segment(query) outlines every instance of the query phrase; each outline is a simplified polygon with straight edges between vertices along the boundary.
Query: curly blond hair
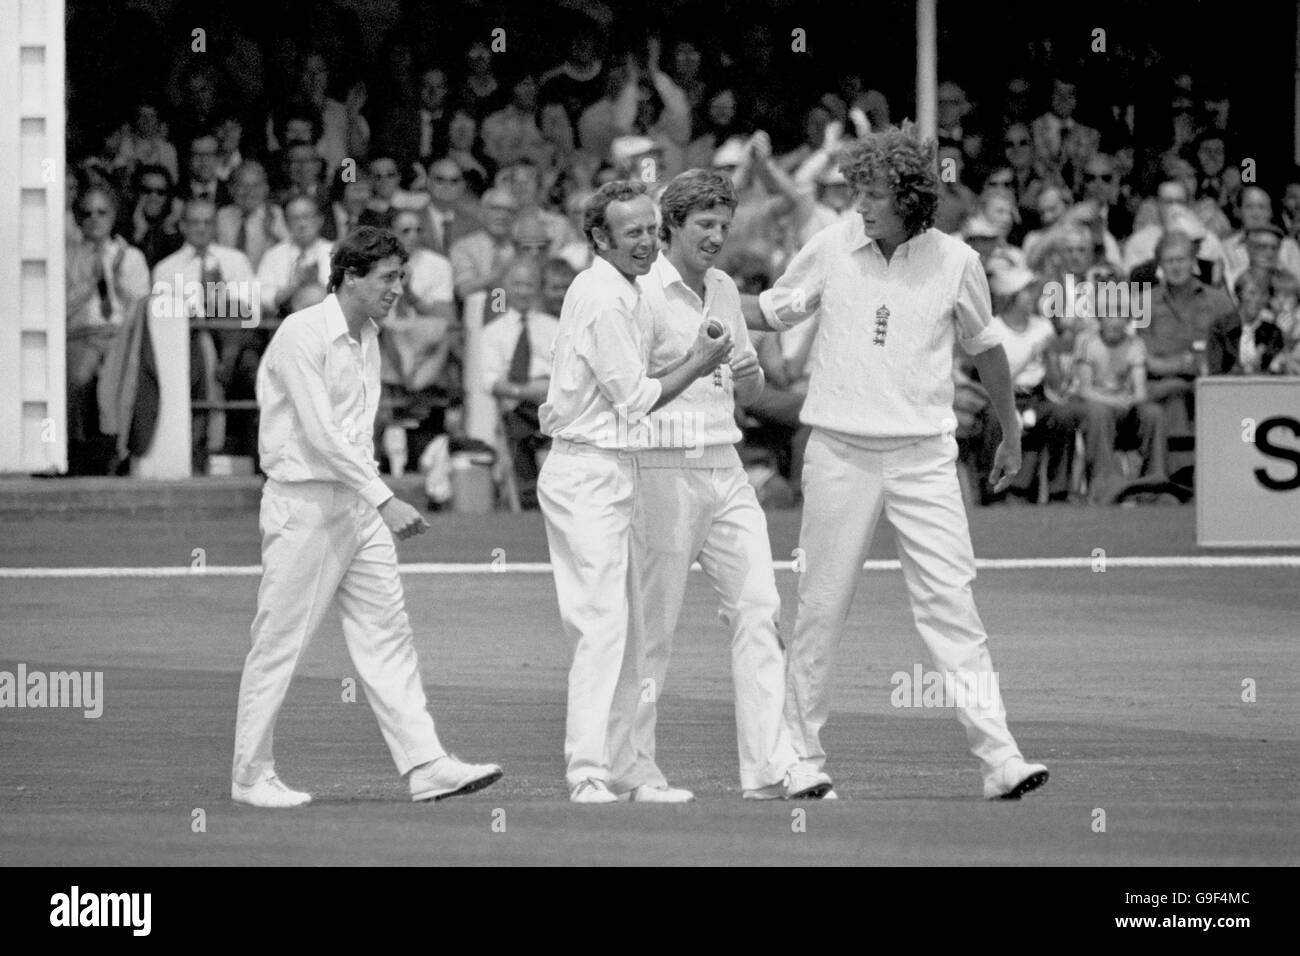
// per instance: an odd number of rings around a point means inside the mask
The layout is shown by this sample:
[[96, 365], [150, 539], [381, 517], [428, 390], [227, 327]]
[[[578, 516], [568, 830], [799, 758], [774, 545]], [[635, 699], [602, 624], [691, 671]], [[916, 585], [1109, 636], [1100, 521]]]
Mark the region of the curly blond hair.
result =
[[839, 168], [855, 189], [862, 189], [875, 179], [882, 179], [891, 186], [895, 198], [895, 207], [909, 234], [914, 235], [933, 225], [938, 203], [938, 178], [936, 170], [936, 144], [934, 140], [922, 140], [913, 123], [905, 121], [902, 125], [871, 133], [842, 147], [839, 157]]

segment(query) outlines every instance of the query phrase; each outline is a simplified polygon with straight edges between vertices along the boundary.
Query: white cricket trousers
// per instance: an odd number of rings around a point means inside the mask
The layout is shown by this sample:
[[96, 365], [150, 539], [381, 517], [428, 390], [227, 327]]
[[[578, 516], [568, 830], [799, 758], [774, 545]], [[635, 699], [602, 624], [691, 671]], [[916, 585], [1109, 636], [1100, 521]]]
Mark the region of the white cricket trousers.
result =
[[719, 600], [721, 621], [729, 631], [741, 789], [756, 789], [780, 782], [798, 761], [784, 717], [786, 661], [779, 635], [780, 599], [775, 580], [765, 515], [740, 463], [720, 468], [651, 467], [641, 462], [634, 532], [635, 564], [639, 565], [644, 627], [639, 634], [634, 617], [630, 639], [636, 644], [638, 703], [630, 724], [619, 711], [611, 717], [611, 789], [618, 792], [642, 785], [663, 786], [668, 782], [655, 761], [657, 701], [664, 690], [673, 640], [692, 563], [698, 559]]
[[[574, 650], [569, 676], [565, 742], [566, 778], [570, 791], [588, 778], [610, 781], [607, 741], [611, 713], [615, 706], [627, 713], [635, 712], [637, 690], [634, 646], [628, 643], [629, 615], [640, 613], [635, 594], [629, 593], [633, 512], [638, 482], [636, 452], [601, 449], [556, 438], [539, 475], [538, 500], [544, 516], [558, 604], [564, 631]], [[631, 676], [619, 685], [622, 672]]]
[[377, 510], [344, 485], [321, 481], [286, 483], [268, 480], [264, 488], [259, 518], [263, 569], [256, 616], [251, 629], [253, 647], [246, 658], [240, 687], [233, 768], [234, 782], [249, 786], [274, 767], [272, 748], [275, 722], [300, 657], [317, 631], [330, 604], [337, 599], [347, 649], [400, 775], [444, 755], [425, 696], [404, 601], [394, 541]]
[[[804, 507], [800, 539], [805, 567], [799, 579], [797, 622], [788, 650], [787, 713], [798, 755], [820, 771], [826, 760], [819, 735], [830, 714], [830, 684], [834, 657], [882, 508], [896, 531], [896, 545], [916, 625], [936, 671], [966, 677], [993, 670], [986, 635], [971, 593], [976, 566], [955, 466], [958, 445], [952, 436], [933, 436], [891, 451], [867, 451], [814, 428], [808, 444], [803, 474]], [[985, 776], [1020, 752], [1009, 731], [997, 682], [988, 681], [994, 691], [955, 709]]]

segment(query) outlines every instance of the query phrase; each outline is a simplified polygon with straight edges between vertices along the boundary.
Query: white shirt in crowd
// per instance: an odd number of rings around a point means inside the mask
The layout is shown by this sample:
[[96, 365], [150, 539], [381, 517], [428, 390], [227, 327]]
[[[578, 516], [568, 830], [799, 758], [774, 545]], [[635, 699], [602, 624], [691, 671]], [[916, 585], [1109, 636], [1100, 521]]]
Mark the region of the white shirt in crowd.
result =
[[324, 288], [328, 288], [330, 269], [330, 261], [333, 245], [330, 241], [320, 238], [304, 249], [291, 241], [281, 242], [266, 251], [257, 270], [263, 312], [270, 317], [277, 313], [275, 300], [282, 290], [293, 283], [295, 274], [300, 264], [314, 266], [317, 282]]
[[[704, 276], [705, 296], [703, 301], [686, 284], [676, 268], [661, 251], [649, 273], [637, 281], [642, 288], [652, 328], [650, 369], [661, 369], [681, 359], [689, 351], [703, 323], [714, 318], [730, 330], [735, 343], [734, 356], [757, 355], [744, 323], [739, 293], [732, 278], [717, 268], [710, 268]], [[646, 447], [660, 447], [675, 441], [690, 439], [696, 447], [732, 445], [742, 439], [735, 421], [734, 385], [729, 366], [723, 365], [717, 373], [696, 379], [676, 398], [651, 414]], [[692, 427], [687, 435], [681, 424], [683, 414], [691, 416]]]
[[759, 304], [770, 328], [779, 332], [819, 314], [820, 326], [810, 360], [810, 384], [800, 421], [830, 431], [857, 443], [883, 447], [954, 431], [952, 364], [954, 341], [972, 356], [1001, 343], [1001, 333], [992, 324], [989, 288], [978, 254], [963, 242], [931, 228], [900, 245], [888, 264], [874, 241], [866, 235], [859, 215], [822, 230], [796, 255], [774, 287], [760, 294]]
[[[113, 235], [96, 251], [88, 242], [77, 246], [68, 257], [69, 276], [75, 275], [90, 291], [90, 297], [67, 317], [67, 328], [121, 325], [130, 309], [150, 292], [150, 277], [148, 265], [142, 253], [119, 236]], [[108, 304], [107, 317], [103, 308], [96, 271], [96, 257], [104, 278], [104, 290]]]
[[[482, 382], [489, 389], [507, 377], [522, 329], [520, 311], [510, 309], [484, 327], [481, 337], [481, 358]], [[552, 375], [552, 355], [560, 323], [558, 319], [539, 310], [528, 312], [528, 328], [530, 351], [529, 380]]]
[[548, 400], [540, 409], [540, 422], [544, 435], [608, 449], [626, 449], [641, 441], [644, 431], [637, 426], [662, 394], [661, 382], [647, 376], [650, 347], [650, 322], [645, 313], [641, 289], [602, 257], [596, 257], [591, 267], [576, 276], [564, 299], [556, 338]]
[[[225, 205], [217, 212], [217, 242], [222, 245], [237, 249], [245, 253], [254, 269], [258, 268], [264, 253], [278, 242], [289, 240], [289, 234], [282, 210], [274, 204], [265, 203], [247, 215], [238, 205]], [[241, 223], [244, 227], [245, 241], [241, 247], [239, 240]]]
[[176, 252], [155, 264], [152, 277], [154, 295], [183, 296], [184, 315], [192, 317], [204, 314], [204, 296], [208, 292], [197, 288], [185, 289], [188, 284], [201, 282], [205, 262], [220, 272], [225, 300], [223, 315], [208, 318], [244, 318], [252, 315], [256, 300], [253, 271], [247, 258], [240, 250], [213, 243], [201, 256], [196, 248], [187, 242]]
[[1002, 343], [1006, 352], [1014, 388], [1024, 390], [1032, 390], [1044, 381], [1046, 374], [1046, 351], [1055, 334], [1054, 326], [1050, 320], [1038, 315], [1030, 315], [1024, 330], [1017, 331], [1006, 324], [1001, 317], [994, 316], [991, 325], [1003, 335]]
[[[436, 303], [448, 309], [452, 308], [455, 294], [451, 262], [444, 256], [425, 248], [417, 248], [411, 255], [404, 267], [409, 278], [408, 283], [412, 292], [423, 301]], [[414, 314], [409, 304], [399, 297], [389, 316], [396, 318], [407, 317]]]
[[380, 359], [376, 324], [370, 319], [363, 324], [359, 341], [351, 336], [337, 297], [331, 293], [323, 302], [290, 315], [273, 336], [257, 373], [256, 393], [261, 412], [259, 436], [260, 462], [268, 477], [279, 482], [329, 481], [344, 484], [376, 508], [392, 495], [377, 471], [373, 445], [373, 429], [380, 396]]

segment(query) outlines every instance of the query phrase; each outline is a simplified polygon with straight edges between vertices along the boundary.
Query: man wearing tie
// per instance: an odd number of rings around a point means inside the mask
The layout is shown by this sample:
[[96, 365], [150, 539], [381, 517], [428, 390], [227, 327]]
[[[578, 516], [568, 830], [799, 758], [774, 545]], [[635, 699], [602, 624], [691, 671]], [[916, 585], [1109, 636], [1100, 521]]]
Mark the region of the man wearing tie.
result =
[[299, 195], [284, 204], [284, 216], [289, 232], [289, 238], [266, 251], [257, 271], [263, 314], [272, 317], [280, 315], [297, 290], [307, 284], [327, 285], [332, 244], [320, 236], [324, 218], [314, 200]]
[[482, 224], [474, 214], [471, 205], [465, 198], [466, 189], [464, 172], [455, 160], [445, 157], [430, 164], [427, 186], [430, 201], [426, 208], [426, 242], [432, 250], [446, 256], [454, 242], [482, 228]]
[[551, 357], [559, 320], [537, 308], [541, 287], [541, 271], [536, 259], [525, 257], [513, 262], [504, 279], [506, 312], [485, 326], [482, 334], [483, 378], [503, 408], [502, 421], [514, 466], [521, 507], [528, 511], [538, 508], [536, 487], [540, 464], [551, 441], [540, 432], [539, 405], [546, 400], [551, 374]]
[[237, 167], [231, 178], [233, 203], [219, 209], [217, 217], [217, 243], [243, 251], [254, 269], [258, 268], [265, 252], [277, 243], [289, 239], [289, 232], [280, 208], [268, 202], [269, 190], [265, 168], [255, 160], [246, 160]]
[[[153, 292], [179, 302], [184, 314], [171, 317], [194, 320], [229, 319], [247, 321], [259, 303], [253, 302], [253, 271], [243, 252], [215, 243], [216, 209], [209, 199], [190, 199], [185, 206], [181, 226], [186, 242], [180, 250], [160, 262], [153, 271]], [[199, 328], [190, 337], [190, 400], [217, 401], [224, 397], [217, 377], [225, 356], [236, 357], [230, 352], [241, 343], [241, 328], [214, 330]], [[191, 415], [191, 461], [195, 474], [205, 474], [209, 452], [224, 447], [225, 423], [223, 414], [213, 415], [210, 429], [208, 411], [196, 408]], [[164, 377], [160, 376], [160, 403], [164, 410], [186, 402], [186, 395], [170, 393]], [[168, 357], [154, 334], [161, 363]]]
[[1038, 117], [1031, 126], [1036, 156], [1047, 169], [1060, 173], [1077, 192], [1086, 160], [1099, 149], [1100, 135], [1097, 130], [1077, 122], [1074, 118], [1077, 102], [1077, 86], [1070, 78], [1060, 77], [1054, 81], [1050, 111]]

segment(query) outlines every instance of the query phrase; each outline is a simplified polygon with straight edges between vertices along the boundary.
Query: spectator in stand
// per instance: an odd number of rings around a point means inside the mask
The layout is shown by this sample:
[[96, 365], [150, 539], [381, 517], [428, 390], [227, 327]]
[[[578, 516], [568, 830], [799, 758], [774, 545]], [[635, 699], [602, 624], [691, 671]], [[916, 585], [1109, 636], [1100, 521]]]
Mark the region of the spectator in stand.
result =
[[262, 255], [257, 272], [263, 314], [272, 317], [288, 314], [285, 310], [294, 293], [302, 286], [313, 283], [328, 286], [332, 243], [322, 237], [323, 217], [319, 208], [313, 200], [305, 196], [296, 196], [284, 204], [283, 213], [289, 234], [288, 239], [271, 247]]
[[319, 206], [323, 207], [327, 199], [323, 176], [324, 172], [324, 163], [313, 143], [292, 143], [284, 152], [285, 166], [284, 172], [286, 184], [277, 197], [280, 205], [297, 196], [304, 196], [313, 200]]
[[458, 107], [465, 110], [480, 122], [489, 115], [505, 105], [506, 92], [493, 71], [492, 53], [487, 43], [482, 40], [475, 40], [467, 47], [465, 58], [465, 74], [456, 98]]
[[[244, 297], [256, 294], [252, 268], [243, 252], [216, 243], [216, 208], [209, 199], [193, 199], [186, 201], [181, 226], [186, 242], [178, 251], [153, 267], [153, 286], [174, 297], [177, 289], [198, 289], [198, 295], [184, 295], [185, 319], [244, 319], [261, 305]], [[226, 330], [195, 330], [191, 337], [189, 400], [217, 401], [223, 398], [219, 375], [223, 370], [232, 371], [243, 345], [242, 329]], [[195, 475], [206, 475], [209, 452], [225, 447], [225, 416], [213, 415], [210, 429], [208, 413], [197, 408], [192, 414], [192, 466]], [[159, 396], [162, 403], [185, 400], [185, 396], [164, 393]]]
[[1158, 478], [1166, 474], [1164, 420], [1158, 405], [1150, 400], [1146, 388], [1146, 355], [1143, 342], [1128, 330], [1129, 319], [1115, 313], [1101, 317], [1098, 332], [1077, 341], [1074, 364], [1085, 443], [1085, 458], [1090, 500], [1094, 503], [1112, 503], [1120, 489], [1121, 479], [1115, 468], [1115, 450], [1133, 449], [1141, 453], [1141, 477]]
[[482, 224], [476, 216], [476, 204], [467, 196], [466, 179], [461, 167], [453, 158], [446, 157], [431, 162], [426, 182], [426, 187], [430, 198], [425, 210], [426, 219], [424, 235], [428, 247], [441, 255], [447, 255], [452, 245], [458, 240], [482, 228]]
[[539, 127], [543, 140], [543, 144], [537, 155], [538, 165], [553, 179], [559, 178], [575, 160], [574, 154], [577, 149], [575, 131], [562, 104], [556, 102], [543, 103], [539, 112]]
[[448, 148], [447, 157], [455, 161], [463, 173], [469, 193], [476, 197], [480, 196], [492, 182], [496, 165], [483, 151], [478, 132], [478, 122], [465, 110], [456, 108], [453, 112], [448, 129]]
[[1300, 167], [1295, 167], [1287, 180], [1283, 198], [1281, 224], [1287, 237], [1295, 241], [1300, 240]]
[[668, 73], [675, 85], [682, 90], [693, 112], [697, 113], [704, 102], [708, 87], [702, 71], [702, 56], [696, 43], [688, 39], [678, 39], [672, 45], [670, 51]]
[[[1222, 290], [1208, 285], [1195, 276], [1194, 240], [1185, 232], [1171, 230], [1161, 237], [1156, 250], [1160, 279], [1152, 291], [1152, 313], [1146, 327], [1138, 330], [1147, 354], [1147, 392], [1149, 400], [1162, 406], [1166, 435], [1177, 437], [1191, 435], [1195, 416], [1194, 399], [1194, 381], [1201, 372], [1210, 328], [1233, 313], [1233, 304]], [[1177, 453], [1169, 463], [1174, 473], [1191, 461], [1183, 453]]]
[[497, 175], [495, 185], [509, 190], [514, 197], [517, 205], [517, 217], [533, 216], [541, 220], [550, 239], [553, 250], [557, 251], [573, 238], [570, 225], [564, 216], [543, 208], [540, 201], [543, 191], [541, 172], [537, 166], [526, 160], [521, 160], [501, 170]]
[[1300, 337], [1300, 279], [1293, 273], [1279, 268], [1273, 270], [1269, 278], [1268, 319], [1279, 327], [1288, 343]]
[[[1077, 406], [1058, 400], [1065, 387], [1058, 358], [1059, 345], [1052, 322], [1037, 313], [1042, 284], [1029, 269], [1014, 267], [994, 273], [991, 288], [994, 317], [992, 324], [1002, 331], [1015, 393], [1016, 405], [1023, 427], [1021, 468], [1006, 493], [1033, 503], [1039, 501], [1039, 464], [1044, 457], [1047, 462], [1047, 498], [1054, 502], [1068, 500], [1075, 432], [1081, 423]], [[991, 427], [983, 430], [990, 446], [982, 457], [991, 467], [1001, 430]], [[981, 472], [981, 479], [989, 473], [987, 468]]]
[[723, 143], [732, 137], [740, 135], [736, 90], [728, 86], [717, 89], [709, 95], [703, 114], [692, 126], [696, 134], [687, 149], [684, 162], [688, 168], [708, 168], [711, 164], [712, 158]]
[[337, 168], [346, 157], [361, 158], [368, 152], [370, 138], [369, 125], [361, 112], [366, 102], [366, 89], [364, 84], [355, 84], [348, 90], [344, 103], [330, 97], [330, 70], [326, 57], [321, 51], [311, 51], [304, 56], [298, 80], [299, 95], [321, 118], [320, 138], [315, 143], [317, 151], [331, 171]]
[[1272, 272], [1279, 267], [1284, 268], [1279, 262], [1281, 248], [1285, 238], [1280, 227], [1269, 222], [1263, 225], [1243, 229], [1246, 258], [1245, 268], [1240, 271], [1229, 271], [1227, 276], [1232, 282], [1231, 288], [1235, 288], [1237, 279], [1244, 274], [1253, 274], [1267, 291]]
[[[572, 239], [559, 249], [555, 254], [576, 272], [580, 272], [591, 265], [593, 254], [589, 243], [584, 237]], [[589, 189], [583, 189], [570, 193], [565, 202], [565, 208], [571, 232], [581, 235], [585, 204], [595, 192]], [[557, 311], [547, 309], [553, 314], [559, 315]]]
[[453, 269], [456, 293], [462, 301], [473, 293], [498, 286], [515, 254], [510, 231], [518, 212], [518, 204], [510, 190], [494, 186], [485, 193], [480, 204], [480, 218], [483, 223], [483, 228], [451, 244], [449, 256]]
[[[1265, 190], [1255, 185], [1246, 185], [1241, 189], [1237, 211], [1241, 229], [1223, 241], [1223, 252], [1225, 264], [1224, 278], [1229, 287], [1233, 286], [1237, 277], [1250, 267], [1250, 259], [1246, 235], [1248, 231], [1267, 227], [1273, 223], [1272, 199]], [[1277, 265], [1300, 278], [1300, 246], [1294, 238], [1287, 236], [1279, 228], [1277, 237], [1278, 241]]]
[[1009, 187], [1014, 193], [1022, 220], [1029, 220], [1037, 210], [1037, 201], [1043, 189], [1053, 184], [1053, 180], [1040, 169], [1036, 162], [1031, 131], [1026, 123], [1016, 122], [1007, 127], [1003, 134], [1003, 154], [1006, 164], [1004, 170], [1009, 172], [1011, 176], [1001, 175], [999, 184]]
[[66, 285], [67, 330], [66, 334], [68, 474], [109, 474], [116, 451], [116, 441], [100, 432], [100, 411], [96, 393], [100, 372], [123, 324], [131, 318], [138, 303], [150, 293], [149, 269], [142, 253], [112, 231], [118, 214], [118, 200], [110, 190], [93, 186], [77, 198], [76, 212], [83, 238], [67, 248]]
[[1208, 264], [1209, 273], [1206, 279], [1212, 284], [1217, 284], [1222, 275], [1224, 260], [1222, 243], [1207, 231], [1191, 211], [1189, 204], [1191, 196], [1186, 184], [1178, 180], [1166, 180], [1157, 187], [1158, 222], [1136, 229], [1124, 245], [1122, 267], [1132, 275], [1137, 268], [1153, 259], [1156, 246], [1162, 234], [1172, 229], [1185, 232], [1196, 241], [1196, 258]]
[[[1114, 159], [1110, 154], [1098, 152], [1087, 158], [1082, 169], [1083, 198], [1092, 202], [1099, 217], [1102, 230], [1111, 237], [1110, 243], [1118, 254], [1117, 240], [1127, 238], [1133, 231], [1133, 211], [1123, 202], [1119, 173]], [[1120, 264], [1116, 255], [1116, 265]]]
[[815, 153], [823, 149], [827, 125], [835, 120], [832, 114], [823, 104], [817, 103], [806, 112], [803, 125], [804, 139], [796, 148], [776, 158], [775, 162], [780, 169], [788, 175], [792, 175]]
[[332, 242], [337, 242], [361, 225], [379, 226], [383, 221], [383, 216], [370, 208], [374, 196], [372, 180], [364, 174], [355, 179], [348, 167], [341, 166], [335, 173], [330, 190], [330, 202], [324, 213], [321, 235]]
[[[173, 194], [173, 181], [166, 167], [145, 164], [136, 166], [131, 185], [131, 194], [137, 197], [132, 215], [131, 244], [141, 251], [149, 268], [178, 249], [185, 242], [178, 229], [182, 206]], [[74, 242], [80, 240], [78, 235], [68, 237]], [[69, 209], [76, 210], [75, 202]]]
[[218, 114], [214, 129], [218, 144], [218, 150], [216, 164], [216, 175], [219, 181], [226, 184], [243, 160], [242, 148], [243, 132], [242, 120], [233, 109], [223, 108]]
[[1227, 147], [1223, 131], [1210, 129], [1201, 134], [1189, 150], [1189, 158], [1195, 166], [1197, 178], [1196, 199], [1207, 198], [1213, 200], [1221, 209], [1228, 209], [1238, 205], [1243, 184], [1240, 171], [1237, 167], [1226, 165]]
[[1058, 224], [1071, 205], [1071, 197], [1063, 187], [1048, 185], [1039, 192], [1035, 207], [1040, 228], [1029, 231], [1023, 240], [1022, 249], [1031, 265], [1035, 263], [1042, 243], [1051, 233], [1052, 227]]
[[253, 160], [245, 160], [233, 174], [230, 185], [234, 203], [219, 208], [217, 216], [217, 243], [243, 252], [253, 268], [257, 269], [266, 250], [276, 244], [289, 239], [289, 230], [280, 207], [269, 202], [269, 189], [265, 170], [261, 164]]
[[531, 160], [545, 153], [545, 142], [537, 125], [538, 87], [536, 77], [527, 73], [512, 85], [510, 102], [501, 109], [489, 115], [483, 122], [480, 133], [485, 155], [500, 167], [512, 164], [526, 158]]
[[392, 157], [397, 164], [402, 179], [408, 182], [433, 159], [448, 152], [448, 127], [452, 114], [446, 73], [438, 67], [428, 67], [420, 73], [417, 101], [398, 100], [392, 103], [379, 126], [376, 147], [379, 154]]
[[631, 71], [627, 61], [613, 65], [604, 72], [604, 93], [582, 110], [577, 122], [578, 142], [582, 149], [594, 155], [608, 157], [614, 140], [622, 133], [616, 119], [618, 101], [626, 89], [631, 79]]
[[955, 82], [946, 81], [939, 84], [937, 90], [937, 140], [942, 144], [952, 144], [960, 154], [962, 167], [979, 159], [975, 132], [966, 122], [973, 109], [963, 88]]
[[[372, 196], [368, 210], [378, 219], [376, 224], [383, 228], [391, 228], [394, 214], [402, 207], [395, 201], [402, 191], [400, 187], [401, 175], [397, 161], [384, 153], [373, 157], [368, 164], [368, 173], [372, 187]], [[415, 203], [410, 203], [407, 208], [414, 208]]]
[[549, 258], [543, 266], [540, 306], [542, 311], [549, 315], [558, 316], [566, 293], [578, 271], [567, 260], [560, 258]]
[[961, 146], [954, 140], [939, 140], [937, 152], [940, 177], [939, 199], [934, 227], [948, 234], [957, 234], [962, 225], [976, 210], [977, 196], [963, 181], [965, 161]]
[[173, 102], [174, 110], [170, 126], [174, 144], [189, 146], [195, 137], [212, 130], [217, 119], [220, 105], [219, 86], [219, 77], [213, 66], [201, 58], [176, 58], [176, 65], [185, 69], [181, 83], [182, 89]]
[[1206, 349], [1207, 372], [1211, 375], [1256, 375], [1269, 373], [1278, 357], [1284, 354], [1285, 342], [1281, 329], [1267, 318], [1265, 307], [1268, 297], [1268, 285], [1255, 273], [1248, 271], [1238, 277], [1233, 288], [1238, 305], [1233, 313], [1219, 317], [1210, 329]]
[[126, 179], [131, 179], [139, 165], [154, 165], [163, 167], [174, 182], [179, 178], [179, 168], [176, 148], [167, 137], [167, 130], [160, 118], [158, 103], [153, 98], [145, 98], [137, 102], [132, 123], [121, 128], [111, 142], [114, 154], [111, 164]]
[[563, 63], [542, 75], [540, 82], [540, 98], [546, 102], [556, 101], [564, 104], [572, 123], [577, 126], [584, 111], [603, 96], [606, 89], [605, 72], [596, 31], [593, 25], [585, 22], [571, 32], [568, 53]]
[[197, 198], [207, 199], [217, 206], [229, 202], [229, 195], [225, 185], [217, 177], [217, 167], [219, 144], [216, 135], [210, 132], [203, 132], [194, 136], [188, 144], [187, 161], [187, 174], [181, 186], [181, 198], [186, 201]]
[[500, 404], [504, 433], [510, 449], [521, 507], [529, 511], [537, 508], [537, 477], [550, 440], [541, 433], [537, 409], [546, 398], [552, 368], [551, 359], [559, 323], [557, 318], [538, 307], [541, 290], [541, 270], [536, 259], [524, 256], [514, 261], [505, 274], [504, 283], [506, 312], [485, 327], [482, 336], [482, 379]]
[[662, 154], [662, 163], [656, 178], [658, 182], [666, 182], [684, 169], [685, 152], [691, 141], [691, 110], [685, 95], [659, 67], [660, 45], [658, 37], [651, 37], [648, 43], [646, 73], [649, 83], [644, 82], [640, 68], [632, 55], [627, 60], [628, 80], [615, 103], [614, 126], [622, 135], [642, 135], [654, 140]]
[[1077, 121], [1074, 117], [1077, 106], [1077, 84], [1071, 76], [1061, 75], [1053, 80], [1050, 110], [1034, 120], [1031, 130], [1037, 159], [1043, 169], [1059, 177], [1075, 191], [1079, 189], [1081, 172], [1088, 158], [1099, 150], [1100, 136], [1098, 131]]

